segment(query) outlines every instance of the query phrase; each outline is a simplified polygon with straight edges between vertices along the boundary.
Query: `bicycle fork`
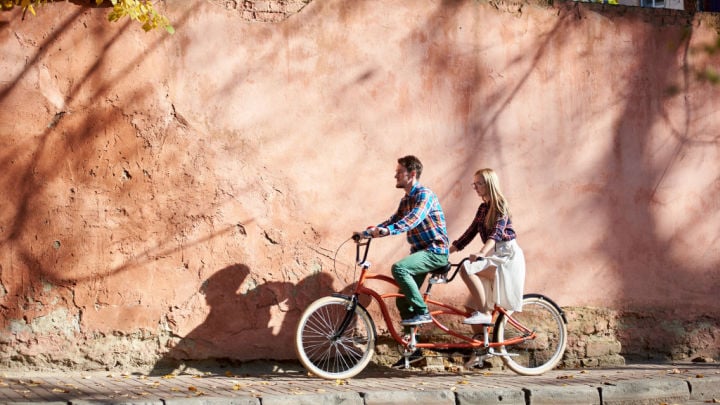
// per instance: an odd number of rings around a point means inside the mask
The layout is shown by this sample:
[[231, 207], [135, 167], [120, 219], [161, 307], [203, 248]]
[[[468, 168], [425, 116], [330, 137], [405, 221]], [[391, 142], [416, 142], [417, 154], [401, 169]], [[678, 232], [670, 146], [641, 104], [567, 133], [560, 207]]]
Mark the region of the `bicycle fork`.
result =
[[350, 301], [346, 307], [346, 312], [344, 317], [340, 324], [337, 327], [331, 339], [333, 342], [339, 339], [344, 333], [347, 328], [351, 322], [355, 313], [356, 308], [358, 304], [358, 298], [356, 294], [350, 297]]

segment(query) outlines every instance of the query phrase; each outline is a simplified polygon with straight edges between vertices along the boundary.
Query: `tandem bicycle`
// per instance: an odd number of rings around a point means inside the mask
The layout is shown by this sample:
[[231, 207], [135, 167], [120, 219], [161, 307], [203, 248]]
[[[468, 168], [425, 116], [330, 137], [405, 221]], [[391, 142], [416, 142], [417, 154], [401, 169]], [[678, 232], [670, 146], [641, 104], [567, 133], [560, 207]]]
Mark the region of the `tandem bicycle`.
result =
[[[432, 317], [432, 323], [410, 327], [410, 332], [406, 334], [390, 314], [387, 300], [404, 296], [398, 292], [398, 285], [391, 276], [372, 272], [367, 260], [371, 239], [354, 234], [356, 270], [360, 266], [360, 274], [350, 294], [334, 294], [318, 299], [308, 306], [301, 316], [296, 330], [295, 345], [298, 358], [307, 371], [322, 378], [331, 379], [351, 378], [366, 368], [373, 358], [377, 336], [374, 319], [360, 301], [361, 296], [369, 297], [378, 304], [382, 317], [404, 360], [405, 368], [409, 367], [409, 357], [418, 349], [444, 353], [460, 353], [478, 363], [491, 357], [499, 357], [509, 369], [521, 375], [539, 375], [554, 368], [562, 360], [567, 344], [567, 320], [561, 308], [546, 296], [539, 294], [524, 294], [522, 310], [513, 312], [495, 304], [493, 312], [493, 324], [483, 325], [480, 332], [471, 331], [461, 322], [473, 312], [431, 298], [431, 290], [453, 280], [467, 258], [456, 264], [448, 264], [431, 272], [429, 281], [423, 295]], [[428, 342], [418, 342], [417, 333], [420, 328], [438, 328], [443, 338], [433, 338]], [[382, 293], [369, 286], [369, 281], [377, 281], [396, 292]]]

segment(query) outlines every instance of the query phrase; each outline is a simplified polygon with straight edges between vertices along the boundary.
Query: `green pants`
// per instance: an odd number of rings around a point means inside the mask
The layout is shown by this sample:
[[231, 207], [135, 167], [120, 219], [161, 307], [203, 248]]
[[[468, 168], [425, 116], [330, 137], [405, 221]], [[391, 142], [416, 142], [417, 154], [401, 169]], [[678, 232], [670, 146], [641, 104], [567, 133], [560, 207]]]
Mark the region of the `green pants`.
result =
[[402, 319], [407, 319], [417, 315], [427, 313], [428, 309], [420, 292], [420, 288], [424, 282], [426, 277], [429, 272], [447, 264], [448, 262], [448, 256], [443, 254], [437, 254], [424, 250], [413, 253], [396, 263], [392, 267], [392, 274], [399, 286], [400, 291], [405, 297], [400, 297], [396, 299], [396, 304]]

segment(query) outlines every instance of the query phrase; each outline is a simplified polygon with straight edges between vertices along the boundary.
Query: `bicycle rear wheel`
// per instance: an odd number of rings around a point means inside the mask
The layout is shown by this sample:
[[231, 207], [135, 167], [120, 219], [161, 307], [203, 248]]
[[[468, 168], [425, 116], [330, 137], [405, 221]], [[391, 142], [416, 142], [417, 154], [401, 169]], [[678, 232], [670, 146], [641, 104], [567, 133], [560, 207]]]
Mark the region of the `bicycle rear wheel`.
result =
[[[541, 295], [526, 295], [523, 300], [522, 312], [515, 312], [510, 315], [515, 321], [534, 333], [536, 337], [517, 344], [502, 346], [499, 349], [503, 361], [508, 368], [521, 375], [539, 375], [554, 368], [559, 363], [563, 356], [567, 345], [567, 330], [564, 317], [555, 305], [545, 297]], [[494, 325], [494, 342], [501, 342], [526, 335], [524, 331], [512, 324], [505, 315], [501, 314]]]
[[[372, 319], [365, 308], [358, 304], [352, 312], [348, 311], [353, 303], [347, 298], [330, 296], [318, 299], [305, 310], [301, 317], [296, 330], [296, 350], [299, 360], [308, 371], [322, 378], [331, 379], [349, 378], [355, 376], [368, 365], [374, 354], [376, 335], [375, 327]], [[346, 319], [347, 315], [347, 327], [338, 335], [338, 330]]]

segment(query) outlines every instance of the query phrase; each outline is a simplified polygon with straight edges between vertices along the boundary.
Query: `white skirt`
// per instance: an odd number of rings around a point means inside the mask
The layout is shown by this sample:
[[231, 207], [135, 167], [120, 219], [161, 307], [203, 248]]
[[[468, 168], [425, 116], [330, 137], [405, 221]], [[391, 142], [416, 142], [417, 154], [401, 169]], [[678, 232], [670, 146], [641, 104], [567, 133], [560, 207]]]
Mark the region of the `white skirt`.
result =
[[474, 274], [495, 266], [495, 273], [494, 282], [482, 277], [480, 278], [486, 293], [488, 304], [491, 307], [496, 304], [508, 310], [517, 311], [522, 311], [523, 292], [526, 266], [523, 252], [515, 240], [504, 242], [496, 242], [494, 253], [490, 256], [472, 263], [465, 261], [464, 268], [468, 274]]

